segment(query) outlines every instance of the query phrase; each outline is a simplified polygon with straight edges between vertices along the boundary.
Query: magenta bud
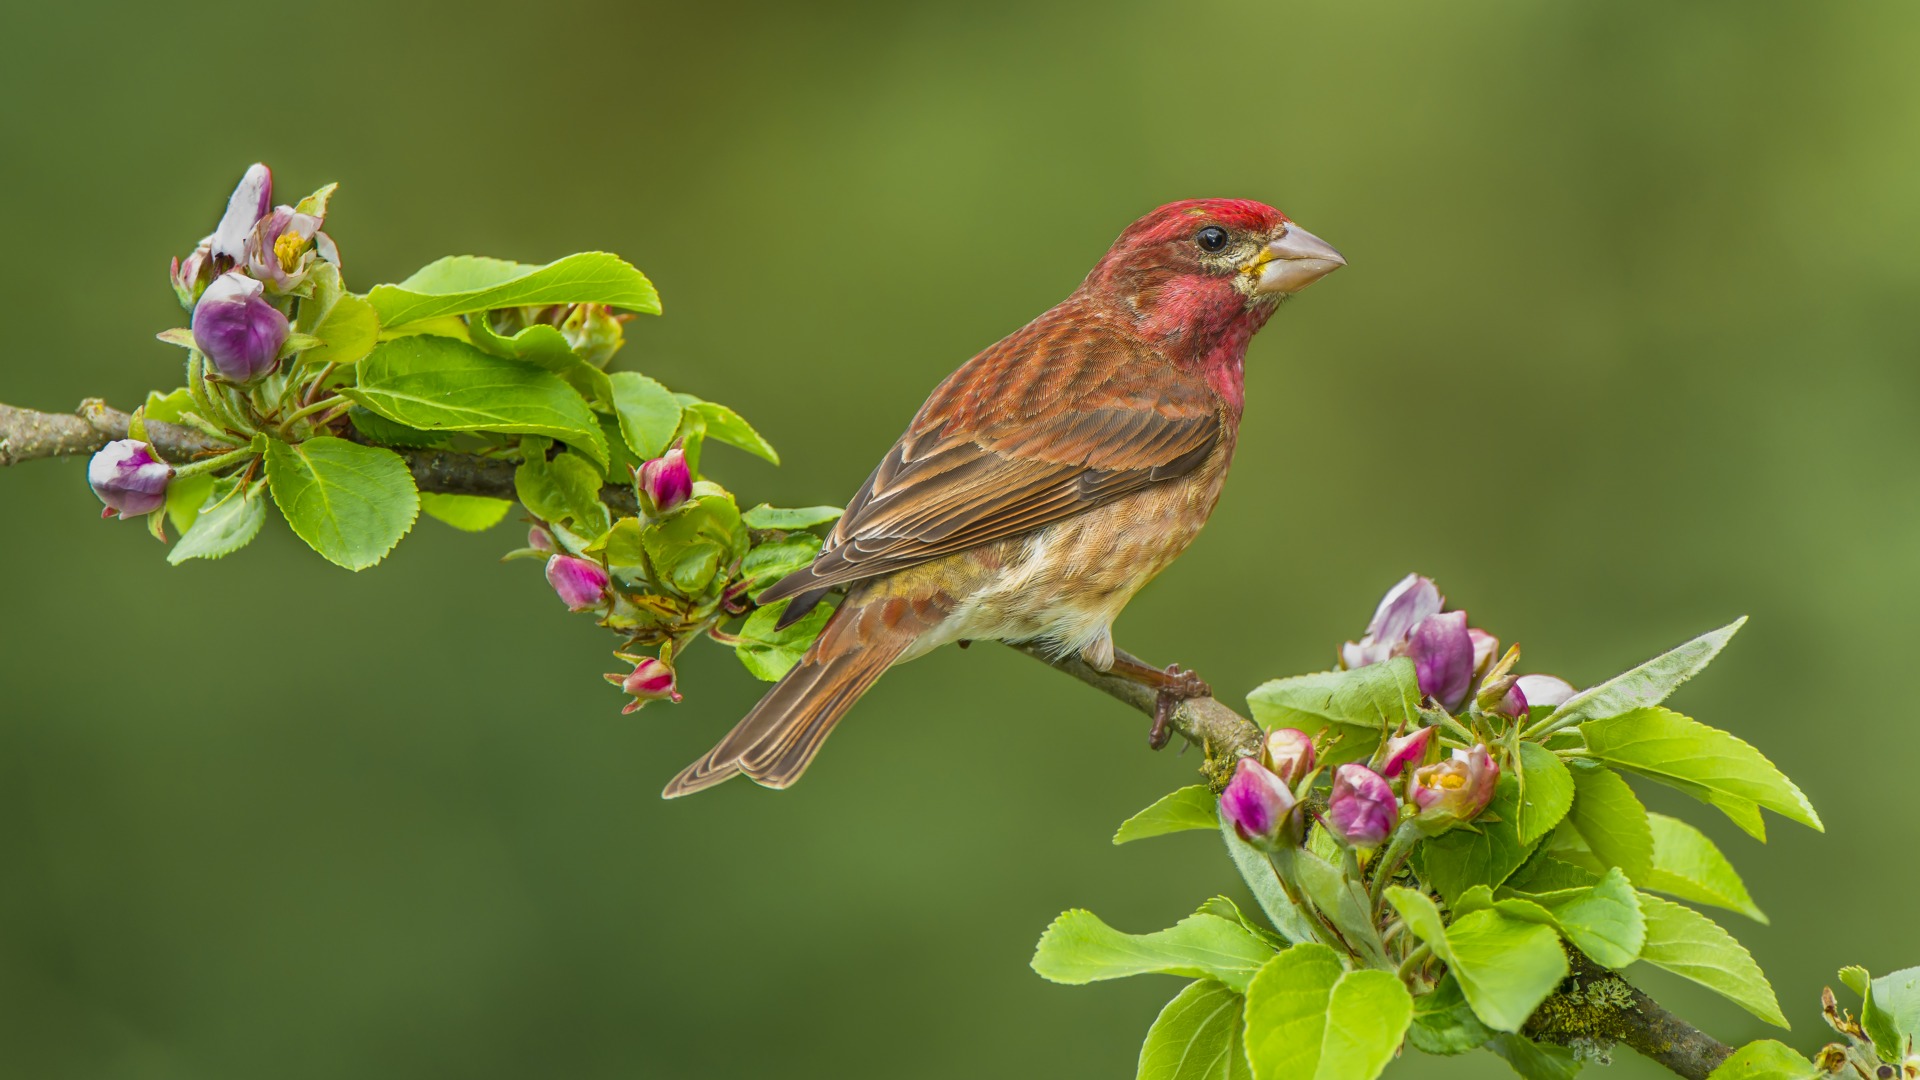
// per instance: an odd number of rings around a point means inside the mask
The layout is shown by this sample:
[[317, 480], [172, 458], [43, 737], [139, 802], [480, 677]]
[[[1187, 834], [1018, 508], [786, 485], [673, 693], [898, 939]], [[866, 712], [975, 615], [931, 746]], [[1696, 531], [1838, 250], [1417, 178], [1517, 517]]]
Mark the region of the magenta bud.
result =
[[1244, 841], [1264, 849], [1274, 850], [1294, 840], [1295, 800], [1286, 783], [1253, 757], [1243, 757], [1238, 761], [1234, 775], [1219, 799], [1220, 812]]
[[1407, 643], [1406, 653], [1414, 662], [1420, 690], [1425, 696], [1433, 698], [1449, 711], [1457, 710], [1463, 702], [1474, 676], [1472, 641], [1468, 634], [1466, 612], [1456, 611], [1429, 616], [1415, 627]]
[[255, 227], [271, 206], [272, 186], [271, 172], [266, 165], [257, 162], [249, 168], [231, 195], [225, 212], [215, 232], [207, 239], [212, 255], [225, 260], [228, 267], [243, 261], [248, 241], [253, 234]]
[[1491, 799], [1499, 776], [1499, 768], [1484, 745], [1477, 745], [1470, 750], [1455, 750], [1451, 758], [1415, 769], [1410, 786], [1410, 796], [1419, 811], [1419, 820], [1430, 824], [1452, 824], [1470, 819], [1482, 811]]
[[174, 469], [155, 455], [149, 445], [137, 440], [125, 439], [112, 442], [94, 454], [88, 465], [88, 481], [95, 494], [105, 505], [102, 517], [132, 517], [146, 514], [164, 506], [167, 487], [174, 475]]
[[1444, 599], [1432, 580], [1417, 574], [1410, 574], [1392, 588], [1381, 600], [1361, 642], [1347, 642], [1341, 649], [1342, 666], [1351, 669], [1381, 662], [1400, 654], [1415, 626], [1442, 610]]
[[604, 603], [606, 590], [610, 580], [607, 571], [596, 563], [569, 555], [555, 554], [547, 562], [545, 573], [550, 584], [571, 610], [576, 612], [596, 608]]
[[203, 242], [183, 260], [176, 258], [171, 263], [170, 276], [173, 287], [183, 308], [190, 313], [212, 278], [211, 252], [208, 244]]
[[1498, 656], [1499, 644], [1497, 637], [1479, 628], [1468, 628], [1467, 633], [1472, 645], [1472, 670], [1475, 678], [1485, 674]]
[[1530, 707], [1557, 707], [1563, 704], [1575, 694], [1575, 688], [1567, 681], [1551, 675], [1531, 674], [1520, 676], [1515, 684], [1515, 689], [1521, 692], [1524, 700]]
[[1380, 774], [1388, 778], [1395, 778], [1411, 767], [1416, 767], [1423, 762], [1434, 733], [1434, 728], [1420, 728], [1408, 734], [1388, 739], [1376, 755], [1377, 765]]
[[545, 528], [534, 526], [529, 529], [527, 541], [529, 547], [540, 551], [551, 552], [557, 550], [552, 535]]
[[1530, 713], [1530, 704], [1526, 695], [1516, 681], [1505, 693], [1493, 711], [1499, 715], [1517, 719], [1525, 719]]
[[1399, 805], [1386, 779], [1364, 766], [1356, 764], [1344, 764], [1335, 769], [1326, 822], [1350, 846], [1369, 849], [1378, 846], [1393, 832]]
[[632, 713], [651, 701], [660, 700], [682, 701], [682, 695], [677, 691], [675, 674], [671, 667], [657, 658], [643, 656], [634, 659], [635, 668], [627, 675], [609, 674], [605, 678], [618, 685], [635, 700], [622, 709], [623, 714]]
[[647, 502], [659, 512], [670, 511], [685, 502], [692, 494], [692, 477], [682, 449], [675, 446], [659, 458], [648, 460], [636, 471], [636, 483], [640, 493]]
[[262, 284], [237, 272], [229, 272], [214, 280], [205, 290], [193, 310], [191, 325], [194, 342], [222, 377], [236, 383], [249, 383], [272, 372], [278, 364], [279, 353], [289, 337], [290, 327], [285, 315], [262, 298]]
[[1261, 757], [1262, 763], [1290, 787], [1312, 770], [1316, 760], [1316, 753], [1312, 739], [1303, 732], [1290, 728], [1279, 728], [1268, 733], [1263, 741]]

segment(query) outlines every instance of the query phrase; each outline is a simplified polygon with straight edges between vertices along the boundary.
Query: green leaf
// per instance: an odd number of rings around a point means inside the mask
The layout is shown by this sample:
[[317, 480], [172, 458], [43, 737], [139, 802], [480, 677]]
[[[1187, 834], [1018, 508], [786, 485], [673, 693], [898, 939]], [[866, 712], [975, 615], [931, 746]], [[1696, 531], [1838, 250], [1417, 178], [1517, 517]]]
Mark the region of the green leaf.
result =
[[149, 391], [142, 409], [145, 419], [179, 424], [185, 414], [193, 411], [194, 405], [191, 394], [182, 386], [164, 395], [156, 391]]
[[[615, 372], [610, 377], [613, 393], [613, 402], [625, 440], [635, 454], [643, 460], [659, 457], [669, 446], [681, 424], [682, 408], [678, 398], [657, 381], [635, 372]], [[690, 462], [690, 468], [698, 468]]]
[[1791, 1048], [1775, 1040], [1762, 1040], [1749, 1043], [1737, 1050], [1710, 1074], [1708, 1080], [1812, 1080], [1824, 1074], [1810, 1061]]
[[1543, 838], [1567, 813], [1573, 802], [1575, 790], [1568, 768], [1555, 753], [1536, 743], [1523, 741], [1519, 746], [1520, 778], [1516, 830], [1520, 843], [1531, 844]]
[[1188, 830], [1216, 830], [1219, 824], [1217, 796], [1205, 785], [1191, 785], [1172, 792], [1124, 821], [1111, 840], [1116, 846], [1134, 840]]
[[1517, 1034], [1498, 1034], [1488, 1044], [1488, 1049], [1504, 1059], [1515, 1073], [1527, 1080], [1570, 1080], [1583, 1068], [1583, 1062], [1567, 1048], [1547, 1043], [1539, 1043]]
[[1244, 996], [1214, 980], [1199, 980], [1189, 984], [1161, 1012], [1148, 1032], [1139, 1057], [1137, 1080], [1251, 1080], [1252, 1074], [1246, 1057], [1243, 1039]]
[[183, 534], [191, 529], [216, 479], [210, 474], [201, 474], [181, 480], [177, 479], [167, 487], [165, 508], [167, 516], [174, 527]]
[[1638, 894], [1646, 925], [1646, 939], [1640, 959], [1711, 989], [1768, 1023], [1788, 1028], [1773, 992], [1762, 971], [1745, 948], [1709, 918], [1689, 908], [1642, 892]]
[[1605, 682], [1576, 694], [1554, 710], [1551, 716], [1529, 728], [1526, 735], [1531, 738], [1550, 731], [1557, 731], [1589, 720], [1616, 716], [1629, 711], [1652, 707], [1665, 700], [1676, 688], [1708, 665], [1747, 620], [1743, 617], [1730, 624], [1696, 638]]
[[659, 294], [643, 274], [615, 255], [599, 252], [574, 254], [540, 267], [478, 256], [450, 256], [431, 263], [397, 285], [376, 285], [368, 296], [384, 325], [395, 326], [440, 316], [459, 315], [510, 307], [581, 303], [601, 303], [646, 314], [660, 314]]
[[428, 448], [444, 445], [450, 437], [447, 433], [425, 431], [394, 422], [359, 405], [354, 405], [346, 412], [353, 427], [374, 443], [391, 447]]
[[1449, 973], [1429, 992], [1415, 998], [1412, 1021], [1407, 1033], [1409, 1043], [1424, 1053], [1439, 1055], [1455, 1055], [1467, 1052], [1484, 1044], [1495, 1034], [1476, 1017], [1454, 977]]
[[1752, 900], [1743, 882], [1724, 855], [1703, 833], [1683, 821], [1660, 814], [1647, 814], [1653, 841], [1653, 862], [1651, 871], [1641, 882], [1646, 888], [1697, 903], [1709, 904], [1736, 911], [1765, 924], [1769, 920]]
[[570, 521], [575, 522], [575, 531], [587, 536], [596, 536], [610, 526], [609, 512], [600, 500], [601, 476], [591, 463], [573, 452], [562, 452], [549, 461], [544, 456], [543, 443], [523, 447], [529, 455], [514, 471], [515, 491], [519, 501], [537, 516], [549, 522]]
[[[1805, 795], [1756, 749], [1734, 736], [1663, 708], [1647, 708], [1580, 724], [1590, 757], [1675, 787], [1689, 795], [1725, 809], [1724, 803], [1763, 807], [1819, 830], [1824, 828]], [[1728, 815], [1744, 828], [1749, 822], [1736, 814]]]
[[743, 558], [739, 577], [748, 583], [747, 592], [750, 598], [757, 600], [760, 593], [779, 580], [811, 564], [821, 548], [819, 537], [804, 533], [789, 536], [781, 540], [757, 545]]
[[372, 305], [362, 298], [349, 294], [342, 294], [313, 333], [323, 343], [306, 351], [301, 362], [315, 369], [328, 364], [347, 366], [357, 363], [371, 353], [379, 339], [380, 323]]
[[1248, 987], [1246, 1007], [1247, 1051], [1256, 1080], [1374, 1080], [1386, 1066], [1397, 1050], [1413, 1014], [1413, 1000], [1395, 975], [1379, 970], [1345, 971], [1337, 954], [1325, 945], [1311, 943], [1294, 946], [1267, 961]]
[[492, 354], [533, 363], [562, 378], [583, 397], [604, 407], [612, 407], [613, 393], [609, 375], [574, 352], [563, 333], [556, 327], [542, 323], [531, 325], [510, 337], [503, 337], [494, 331], [485, 313], [475, 313], [468, 318], [469, 337], [475, 345]]
[[392, 451], [325, 436], [292, 445], [269, 439], [265, 453], [267, 477], [274, 499], [296, 534], [325, 559], [355, 572], [379, 563], [412, 527], [419, 509], [418, 494], [404, 459]]
[[422, 493], [420, 509], [427, 515], [463, 531], [478, 532], [491, 528], [504, 518], [513, 505], [512, 501], [481, 496], [435, 493]]
[[757, 609], [748, 616], [737, 636], [741, 639], [735, 648], [736, 657], [755, 677], [767, 681], [777, 681], [799, 662], [832, 615], [834, 608], [822, 602], [785, 629], [775, 629], [775, 623], [790, 601], [783, 601], [771, 606]]
[[1039, 942], [1031, 966], [1039, 975], [1054, 982], [1074, 985], [1147, 973], [1162, 973], [1217, 980], [1235, 990], [1245, 991], [1251, 978], [1273, 954], [1272, 949], [1237, 923], [1209, 914], [1194, 914], [1165, 930], [1136, 936], [1115, 930], [1088, 911], [1077, 909], [1065, 912], [1048, 927]]
[[1510, 770], [1501, 773], [1487, 811], [1470, 826], [1457, 827], [1418, 844], [1414, 850], [1414, 866], [1421, 877], [1451, 904], [1470, 888], [1481, 884], [1496, 889], [1526, 861], [1539, 842], [1523, 843], [1517, 834], [1519, 783]]
[[1862, 996], [1861, 1024], [1883, 1061], [1897, 1064], [1903, 1060], [1911, 1043], [1920, 1039], [1920, 967], [1904, 969], [1870, 981], [1865, 969], [1855, 966], [1841, 970], [1840, 977], [1844, 983]]
[[1306, 849], [1283, 849], [1272, 856], [1286, 877], [1296, 882], [1308, 901], [1330, 921], [1363, 962], [1379, 966], [1386, 966], [1385, 952], [1366, 892], [1359, 882], [1349, 877], [1320, 856]]
[[167, 560], [172, 566], [193, 558], [217, 559], [240, 549], [253, 540], [260, 530], [266, 517], [266, 499], [262, 484], [254, 482], [241, 491], [238, 477], [222, 477], [212, 483], [192, 523], [168, 554]]
[[796, 530], [809, 528], [837, 520], [844, 513], [840, 507], [820, 506], [800, 508], [778, 508], [762, 503], [745, 512], [742, 520], [749, 528], [757, 530]]
[[359, 365], [358, 386], [342, 389], [342, 394], [385, 418], [418, 429], [434, 431], [479, 430], [547, 436], [571, 444], [604, 468], [609, 457], [598, 424], [584, 399], [562, 379], [530, 363], [495, 356], [449, 338], [422, 335], [400, 338], [382, 343]]
[[1402, 656], [1382, 663], [1345, 671], [1333, 671], [1268, 681], [1247, 696], [1254, 719], [1266, 727], [1291, 727], [1313, 733], [1329, 724], [1355, 725], [1376, 732], [1415, 722], [1421, 697], [1412, 661]]
[[659, 580], [688, 598], [696, 597], [709, 587], [721, 567], [735, 557], [737, 547], [744, 547], [746, 535], [733, 502], [724, 495], [696, 496], [664, 520], [646, 525], [641, 537], [644, 550]]
[[1395, 885], [1386, 890], [1387, 898], [1413, 933], [1432, 948], [1434, 954], [1445, 962], [1477, 1016], [1492, 1029], [1515, 1033], [1568, 972], [1568, 965], [1557, 934], [1551, 926], [1512, 918], [1495, 909], [1475, 910], [1456, 918], [1451, 925], [1442, 926], [1439, 910], [1426, 894]]
[[1504, 899], [1495, 902], [1495, 908], [1508, 916], [1538, 922], [1517, 905], [1524, 904], [1537, 909], [1569, 942], [1594, 961], [1610, 968], [1623, 968], [1638, 958], [1645, 942], [1645, 922], [1631, 884], [1619, 868], [1614, 867], [1595, 884], [1545, 893], [1527, 893], [1512, 900]]
[[743, 449], [776, 465], [780, 460], [776, 451], [757, 431], [735, 412], [726, 406], [691, 398], [687, 395], [677, 395], [686, 411], [698, 416], [703, 421], [706, 437]]
[[1216, 895], [1205, 902], [1198, 908], [1198, 913], [1214, 915], [1234, 921], [1265, 942], [1276, 951], [1287, 947], [1288, 942], [1263, 924], [1245, 914], [1234, 901], [1224, 895]]
[[1570, 771], [1576, 795], [1567, 820], [1602, 866], [1618, 866], [1635, 883], [1644, 883], [1652, 866], [1654, 848], [1648, 813], [1625, 780], [1612, 770], [1594, 763], [1577, 762]]
[[1220, 822], [1220, 831], [1230, 858], [1273, 927], [1289, 941], [1298, 942], [1312, 941], [1315, 937], [1309, 916], [1291, 901], [1280, 883], [1277, 872], [1264, 854], [1239, 838], [1230, 822], [1223, 818]]

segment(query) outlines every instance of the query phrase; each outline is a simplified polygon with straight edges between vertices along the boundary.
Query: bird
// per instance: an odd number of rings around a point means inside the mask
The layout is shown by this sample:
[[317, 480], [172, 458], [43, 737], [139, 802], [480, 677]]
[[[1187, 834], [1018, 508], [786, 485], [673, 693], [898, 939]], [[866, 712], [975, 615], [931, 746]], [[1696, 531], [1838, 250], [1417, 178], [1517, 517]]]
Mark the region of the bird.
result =
[[963, 364], [937, 387], [849, 503], [814, 560], [761, 592], [761, 606], [786, 602], [777, 625], [790, 625], [839, 589], [845, 596], [803, 656], [717, 745], [667, 783], [662, 797], [679, 798], [742, 774], [768, 788], [787, 788], [803, 775], [835, 725], [886, 670], [949, 643], [989, 640], [1038, 644], [1050, 658], [1071, 656], [1154, 689], [1157, 708], [1149, 745], [1165, 744], [1169, 714], [1180, 700], [1211, 694], [1203, 680], [1176, 665], [1161, 670], [1115, 654], [1111, 625], [1131, 598], [1187, 548], [1216, 506], [1233, 455], [1244, 404], [1244, 362], [1249, 342], [1285, 299], [1346, 264], [1334, 248], [1267, 204], [1245, 199], [1191, 199], [1163, 205], [1130, 224], [1068, 298]]

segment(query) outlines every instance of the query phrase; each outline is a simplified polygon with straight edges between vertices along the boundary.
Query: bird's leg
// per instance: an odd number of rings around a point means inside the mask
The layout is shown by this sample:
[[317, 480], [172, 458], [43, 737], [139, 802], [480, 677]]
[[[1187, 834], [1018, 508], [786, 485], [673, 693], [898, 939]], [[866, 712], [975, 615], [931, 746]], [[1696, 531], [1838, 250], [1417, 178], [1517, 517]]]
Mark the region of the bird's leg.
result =
[[1118, 653], [1109, 672], [1154, 690], [1156, 694], [1153, 724], [1149, 736], [1149, 747], [1156, 750], [1165, 746], [1171, 735], [1169, 726], [1174, 710], [1185, 700], [1212, 696], [1210, 686], [1193, 672], [1174, 664], [1161, 669], [1145, 664], [1124, 653]]

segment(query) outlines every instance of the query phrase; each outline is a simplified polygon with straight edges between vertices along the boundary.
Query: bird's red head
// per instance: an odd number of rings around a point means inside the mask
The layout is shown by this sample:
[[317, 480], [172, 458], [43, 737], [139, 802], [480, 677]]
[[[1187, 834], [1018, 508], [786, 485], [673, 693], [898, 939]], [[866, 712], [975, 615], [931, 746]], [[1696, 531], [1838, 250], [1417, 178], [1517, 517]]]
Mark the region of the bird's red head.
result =
[[1153, 211], [1126, 228], [1081, 287], [1091, 299], [1131, 320], [1139, 332], [1180, 360], [1203, 368], [1219, 390], [1238, 402], [1241, 365], [1248, 340], [1267, 320], [1278, 302], [1345, 264], [1338, 252], [1267, 204], [1242, 199], [1199, 199], [1170, 203]]

